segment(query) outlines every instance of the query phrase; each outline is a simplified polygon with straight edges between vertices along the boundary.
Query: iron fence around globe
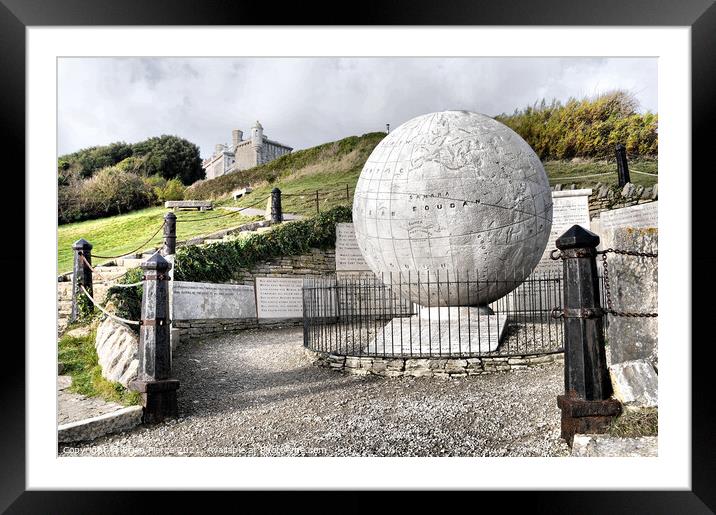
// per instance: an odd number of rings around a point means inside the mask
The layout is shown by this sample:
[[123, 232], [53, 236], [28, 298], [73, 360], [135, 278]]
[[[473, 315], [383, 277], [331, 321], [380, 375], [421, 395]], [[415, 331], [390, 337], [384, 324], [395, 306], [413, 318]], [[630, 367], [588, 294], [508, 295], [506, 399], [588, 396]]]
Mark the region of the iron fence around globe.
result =
[[[562, 271], [533, 272], [526, 280], [513, 279], [508, 275], [489, 280], [479, 279], [480, 274], [459, 276], [443, 273], [398, 274], [381, 278], [361, 276], [337, 278], [333, 276], [306, 279], [303, 288], [304, 325], [304, 346], [313, 351], [349, 356], [421, 358], [438, 357], [519, 356], [562, 352], [564, 345], [563, 319], [552, 317], [552, 309], [562, 306]], [[470, 292], [511, 289], [511, 292], [486, 306], [475, 306], [470, 297]], [[460, 306], [446, 306], [446, 300], [460, 297]]]

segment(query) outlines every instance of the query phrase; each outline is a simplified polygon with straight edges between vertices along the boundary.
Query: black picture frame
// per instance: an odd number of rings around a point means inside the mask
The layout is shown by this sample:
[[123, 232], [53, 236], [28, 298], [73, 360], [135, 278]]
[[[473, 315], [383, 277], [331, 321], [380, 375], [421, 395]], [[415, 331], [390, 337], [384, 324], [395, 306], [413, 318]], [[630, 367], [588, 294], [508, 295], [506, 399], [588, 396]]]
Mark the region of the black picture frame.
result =
[[[714, 173], [711, 156], [714, 136], [716, 87], [716, 7], [713, 0], [652, 1], [646, 0], [577, 2], [568, 0], [431, 2], [426, 0], [398, 1], [383, 4], [347, 4], [343, 10], [336, 4], [327, 5], [287, 4], [268, 13], [266, 7], [257, 2], [166, 0], [0, 0], [0, 115], [6, 170], [14, 170], [17, 181], [14, 196], [21, 201], [26, 192], [18, 171], [25, 170], [25, 28], [30, 26], [151, 25], [303, 25], [405, 25], [686, 26], [691, 28], [692, 109], [692, 169], [705, 172], [692, 175], [692, 242], [700, 234], [709, 234], [711, 184]], [[711, 271], [716, 261], [708, 247], [695, 252], [695, 247], [684, 250], [685, 266], [691, 253], [691, 273], [699, 273], [698, 288], [692, 288], [692, 328], [684, 328], [682, 341], [661, 343], [681, 347], [692, 355], [692, 489], [688, 491], [480, 492], [478, 503], [463, 506], [489, 506], [492, 500], [503, 506], [507, 497], [510, 509], [523, 502], [532, 513], [713, 513], [716, 509], [716, 447], [712, 438], [714, 414], [712, 395], [713, 337], [699, 332], [707, 325], [693, 322], [708, 320], [712, 303], [708, 300], [715, 284]], [[0, 427], [0, 509], [10, 513], [134, 513], [157, 512], [154, 501], [165, 511], [187, 512], [186, 492], [141, 493], [125, 492], [25, 491], [25, 354], [19, 338], [6, 335], [0, 409], [2, 415]], [[14, 271], [6, 276], [5, 287], [13, 292], [13, 302], [18, 304], [25, 287], [23, 276], [32, 272], [17, 262], [23, 246], [15, 244], [0, 256], [4, 270]], [[360, 508], [359, 492], [347, 493], [337, 510], [346, 511]], [[15, 219], [7, 227], [13, 242], [32, 237]], [[218, 510], [232, 493], [211, 494], [211, 506]], [[421, 495], [400, 502], [404, 510], [425, 503]], [[16, 324], [6, 330], [17, 331], [21, 326]], [[32, 322], [26, 311], [25, 323]], [[276, 495], [274, 503], [284, 498]]]

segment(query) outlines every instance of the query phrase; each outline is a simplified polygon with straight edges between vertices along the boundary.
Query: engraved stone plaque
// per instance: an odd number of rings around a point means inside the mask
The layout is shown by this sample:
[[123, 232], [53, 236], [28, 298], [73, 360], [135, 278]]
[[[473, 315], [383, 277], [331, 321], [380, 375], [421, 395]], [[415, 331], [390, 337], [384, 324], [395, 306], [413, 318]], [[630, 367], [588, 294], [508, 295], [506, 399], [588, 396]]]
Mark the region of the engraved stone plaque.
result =
[[171, 296], [172, 320], [219, 319], [240, 319], [256, 317], [256, 307], [253, 287], [248, 285], [222, 284], [172, 281]]
[[303, 278], [269, 277], [256, 277], [256, 284], [258, 315], [258, 319], [273, 318], [301, 318], [303, 315], [303, 299], [302, 294]]
[[610, 229], [622, 227], [647, 228], [652, 227], [658, 227], [658, 201], [623, 208], [605, 211], [600, 214], [600, 224], [602, 229]]
[[361, 252], [355, 236], [355, 231], [352, 223], [338, 223], [336, 226], [336, 251], [335, 255], [336, 263], [336, 271], [371, 271]]
[[549, 253], [556, 248], [555, 240], [574, 224], [579, 225], [590, 231], [589, 198], [592, 192], [591, 188], [575, 190], [556, 191], [552, 192], [553, 208], [552, 226], [546, 248], [537, 267], [537, 271], [562, 269], [561, 261], [550, 260]]

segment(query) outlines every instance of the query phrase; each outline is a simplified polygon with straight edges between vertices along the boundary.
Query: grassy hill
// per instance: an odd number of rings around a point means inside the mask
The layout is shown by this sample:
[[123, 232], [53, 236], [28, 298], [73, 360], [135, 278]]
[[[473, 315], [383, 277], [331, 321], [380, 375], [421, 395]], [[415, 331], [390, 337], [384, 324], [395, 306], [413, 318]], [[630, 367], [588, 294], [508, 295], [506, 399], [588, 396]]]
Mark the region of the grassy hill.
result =
[[296, 182], [306, 183], [306, 187], [313, 187], [326, 179], [332, 186], [338, 182], [348, 180], [355, 183], [363, 165], [376, 145], [386, 136], [382, 131], [357, 136], [353, 136], [307, 149], [294, 152], [283, 156], [269, 163], [209, 180], [198, 181], [188, 188], [185, 198], [200, 199], [216, 199], [230, 194], [232, 190], [246, 186], [260, 187], [267, 186], [275, 187]]
[[[83, 237], [93, 245], [92, 254], [112, 256], [130, 252], [148, 240], [162, 224], [166, 210], [162, 207], [153, 207], [122, 215], [62, 225], [58, 229], [58, 273], [71, 272], [73, 259], [72, 243]], [[177, 211], [177, 239], [181, 241], [192, 237], [204, 235], [248, 222], [253, 219], [239, 214], [216, 218], [226, 211], [209, 211], [205, 212], [187, 211]], [[163, 242], [161, 231], [141, 248], [143, 249], [162, 246]], [[93, 263], [101, 263], [108, 260], [96, 258]], [[189, 222], [179, 222], [182, 220], [194, 220]]]
[[[363, 166], [372, 151], [385, 136], [382, 132], [355, 136], [289, 154], [259, 167], [196, 183], [188, 189], [185, 198], [202, 199], [214, 199], [216, 206], [265, 207], [261, 199], [266, 198], [274, 187], [279, 187], [283, 195], [282, 201], [284, 212], [309, 216], [336, 206], [352, 204], [354, 188]], [[60, 273], [70, 271], [72, 264], [71, 244], [79, 238], [85, 238], [94, 245], [93, 253], [104, 255], [114, 255], [129, 252], [147, 240], [161, 224], [165, 209], [161, 207], [153, 207], [122, 215], [76, 223], [61, 225], [58, 230], [58, 265]], [[612, 160], [580, 159], [544, 161], [550, 184], [576, 184], [581, 187], [594, 186], [597, 182], [616, 183], [616, 163]], [[177, 212], [179, 219], [191, 219], [196, 221], [177, 224], [178, 240], [206, 234], [245, 223], [249, 218], [238, 215], [215, 218], [225, 212], [218, 209], [212, 212]], [[656, 174], [659, 166], [655, 159], [641, 158], [629, 161], [632, 183], [649, 186], [657, 182], [658, 177], [635, 173], [637, 171]], [[233, 189], [251, 185], [255, 191], [239, 201], [233, 201], [230, 195]], [[160, 233], [145, 248], [162, 244]], [[319, 191], [317, 208], [315, 197]]]
[[[205, 181], [188, 189], [186, 198], [214, 199], [219, 205], [246, 207], [269, 195], [274, 186], [282, 190], [282, 204], [285, 212], [309, 215], [343, 204], [352, 204], [353, 191], [363, 165], [372, 150], [386, 134], [372, 133], [361, 137], [349, 138], [285, 156], [266, 165]], [[550, 160], [543, 163], [551, 184], [577, 184], [579, 188], [593, 186], [598, 182], [612, 184], [617, 182], [616, 161], [577, 158], [569, 160]], [[630, 161], [631, 179], [634, 184], [650, 186], [658, 182], [658, 177], [641, 173], [654, 174], [658, 172], [658, 160], [647, 158], [639, 158]], [[242, 186], [251, 186], [255, 189], [250, 195], [238, 201], [230, 200], [231, 191]], [[317, 190], [319, 194], [317, 207], [316, 198]]]

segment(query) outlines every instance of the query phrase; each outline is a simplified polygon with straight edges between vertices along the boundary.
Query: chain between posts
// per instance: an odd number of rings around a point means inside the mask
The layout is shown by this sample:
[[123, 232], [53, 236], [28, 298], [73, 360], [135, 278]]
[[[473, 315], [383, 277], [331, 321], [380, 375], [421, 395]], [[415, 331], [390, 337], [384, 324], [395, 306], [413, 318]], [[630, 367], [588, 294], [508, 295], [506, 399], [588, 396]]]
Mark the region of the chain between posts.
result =
[[[595, 253], [601, 254], [604, 272], [604, 283], [607, 303], [607, 307], [601, 310], [604, 313], [622, 317], [645, 318], [653, 318], [658, 316], [658, 313], [629, 312], [613, 310], [609, 278], [609, 269], [607, 259], [607, 255], [610, 253], [635, 257], [658, 258], [658, 253], [651, 253], [609, 248]], [[552, 308], [551, 314], [552, 318], [568, 318], [572, 317], [587, 318], [594, 315], [583, 313], [572, 313], [560, 307]], [[557, 249], [550, 251], [550, 259], [554, 260], [569, 259], [569, 256], [565, 256]]]
[[134, 321], [122, 318], [115, 315], [109, 312], [103, 307], [91, 296], [87, 290], [84, 285], [80, 285], [81, 288], [86, 297], [103, 313], [109, 317], [117, 321], [128, 324], [135, 325], [142, 325], [140, 321]]
[[154, 239], [159, 232], [163, 229], [164, 225], [164, 220], [158, 228], [154, 234], [145, 242], [135, 249], [129, 252], [114, 256], [106, 256], [98, 255], [93, 253], [92, 256], [96, 258], [105, 259], [114, 259], [122, 257], [133, 254], [141, 250]]

